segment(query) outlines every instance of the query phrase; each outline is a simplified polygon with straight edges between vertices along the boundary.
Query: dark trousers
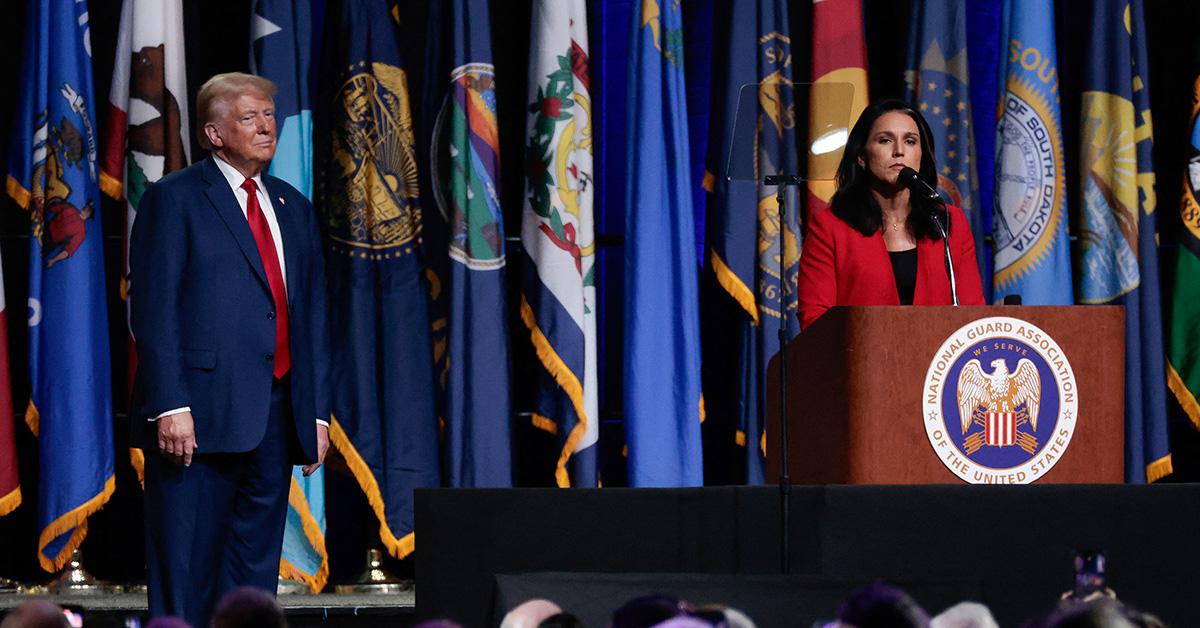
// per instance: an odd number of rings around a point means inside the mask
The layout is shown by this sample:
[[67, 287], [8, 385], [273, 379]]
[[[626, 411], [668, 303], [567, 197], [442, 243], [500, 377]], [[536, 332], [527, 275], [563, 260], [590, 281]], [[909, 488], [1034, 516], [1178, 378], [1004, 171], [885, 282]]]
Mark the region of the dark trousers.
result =
[[[194, 455], [191, 466], [185, 467], [155, 452], [147, 452], [145, 468], [145, 509], [148, 576], [148, 599], [151, 616], [178, 616], [199, 628], [206, 627], [220, 597], [234, 588], [250, 585], [274, 594], [276, 590], [292, 469], [290, 451], [296, 438], [292, 417], [288, 379], [273, 384], [268, 424], [262, 441], [253, 451], [242, 453], [201, 453]], [[203, 452], [204, 433], [197, 433], [199, 451]]]

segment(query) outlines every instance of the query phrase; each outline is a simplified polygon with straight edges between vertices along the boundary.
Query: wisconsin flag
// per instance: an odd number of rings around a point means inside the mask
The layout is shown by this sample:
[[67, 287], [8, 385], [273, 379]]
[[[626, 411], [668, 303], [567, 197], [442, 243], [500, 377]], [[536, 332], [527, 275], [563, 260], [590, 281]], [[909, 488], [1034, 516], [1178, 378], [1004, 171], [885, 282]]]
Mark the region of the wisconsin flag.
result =
[[[141, 196], [148, 187], [167, 173], [183, 168], [189, 162], [188, 117], [182, 7], [179, 0], [127, 0], [122, 6], [109, 100], [106, 107], [100, 181], [101, 190], [112, 198], [125, 201], [121, 295], [128, 313], [129, 275], [129, 241]], [[137, 368], [135, 342], [126, 319], [129, 381], [131, 387]], [[139, 478], [143, 482], [144, 455], [140, 449], [130, 449], [131, 461]]]
[[988, 254], [984, 239], [983, 222], [979, 209], [978, 183], [976, 175], [968, 67], [966, 8], [961, 0], [923, 0], [914, 11], [910, 32], [912, 36], [908, 59], [906, 99], [917, 107], [929, 122], [936, 150], [935, 161], [938, 165], [938, 192], [950, 203], [963, 209], [972, 230], [979, 268], [986, 268], [984, 256]]
[[1165, 364], [1162, 333], [1157, 241], [1155, 176], [1152, 160], [1153, 143], [1143, 14], [1141, 0], [1095, 0], [1089, 59], [1081, 102], [1080, 197], [1083, 201], [1080, 258], [1080, 302], [1123, 305], [1125, 310], [1125, 415], [1126, 481], [1131, 482], [1155, 481], [1173, 472], [1167, 433]]
[[430, 217], [430, 256], [441, 280], [438, 318], [446, 316], [446, 362], [442, 384], [445, 427], [443, 437], [444, 482], [453, 487], [507, 487], [512, 485], [507, 301], [505, 240], [500, 199], [500, 168], [495, 67], [492, 63], [490, 0], [456, 0], [431, 6], [430, 36], [450, 35], [442, 39], [448, 63], [434, 68], [429, 87], [438, 92], [429, 163], [436, 214]]
[[[256, 0], [251, 15], [252, 70], [279, 86], [274, 100], [277, 129], [277, 150], [268, 172], [286, 181], [311, 200], [313, 189], [312, 86], [314, 37], [314, 21], [320, 18], [309, 0]], [[280, 577], [306, 584], [313, 593], [319, 592], [327, 583], [329, 566], [325, 545], [324, 466], [306, 478], [300, 466], [293, 468], [280, 569]]]
[[[737, 312], [717, 334], [738, 339], [727, 348], [728, 355], [713, 356], [714, 363], [729, 364], [734, 376], [721, 376], [712, 389], [721, 396], [720, 408], [735, 415], [737, 444], [745, 448], [745, 482], [763, 482], [764, 429], [767, 362], [781, 347], [778, 332], [782, 320], [788, 340], [800, 331], [796, 314], [796, 286], [800, 249], [798, 211], [793, 194], [786, 222], [780, 225], [775, 188], [760, 185], [764, 174], [798, 173], [791, 52], [787, 4], [781, 0], [741, 0], [725, 7], [715, 23], [728, 23], [729, 31], [719, 57], [714, 56], [717, 66], [714, 84], [724, 86], [723, 92], [714, 96], [712, 134], [707, 178], [711, 187], [707, 241], [709, 248], [708, 265], [721, 289], [720, 299], [731, 299]], [[731, 176], [730, 155], [735, 148], [740, 153], [750, 146], [752, 151], [735, 160], [751, 164], [753, 171]], [[749, 126], [751, 132], [744, 136], [734, 132]], [[751, 116], [749, 125], [740, 116]], [[739, 112], [739, 100], [747, 110]]]
[[40, 475], [38, 502], [38, 560], [45, 571], [58, 571], [87, 535], [87, 517], [104, 506], [114, 489], [111, 381], [100, 212], [100, 195], [87, 6], [73, 0], [45, 1], [28, 6], [24, 51], [6, 189], [10, 196], [30, 213], [29, 346], [31, 401], [25, 419], [39, 439]]
[[1000, 114], [996, 137], [995, 205], [993, 219], [994, 255], [994, 297], [997, 302], [1010, 294], [1020, 294], [1027, 305], [1068, 305], [1073, 303], [1070, 249], [1067, 234], [1068, 223], [1053, 7], [1051, 0], [1005, 0], [1003, 17], [1000, 74]]
[[555, 476], [559, 486], [597, 487], [598, 398], [597, 387], [595, 253], [592, 176], [592, 125], [588, 67], [587, 11], [583, 0], [535, 0], [532, 13], [526, 156], [526, 190], [521, 227], [521, 240], [524, 250], [520, 312], [541, 366], [534, 403], [534, 426], [558, 435], [561, 448]]
[[381, 541], [392, 555], [400, 559], [414, 551], [413, 488], [439, 486], [438, 427], [435, 412], [427, 289], [420, 252], [423, 225], [420, 205], [415, 137], [408, 77], [400, 56], [395, 19], [383, 2], [348, 0], [328, 15], [316, 126], [316, 199], [327, 241], [327, 277], [330, 284], [334, 420], [330, 432], [332, 445], [345, 459], [379, 520]]
[[703, 415], [700, 374], [699, 292], [696, 266], [684, 74], [682, 10], [679, 3], [644, 0], [634, 15], [633, 55], [630, 60], [629, 89], [626, 193], [624, 402], [629, 484], [635, 487], [702, 486], [704, 478], [700, 425]]
[[18, 472], [10, 382], [10, 368], [9, 363], [7, 313], [3, 290], [3, 273], [0, 267], [0, 516], [10, 513], [20, 505], [22, 501]]

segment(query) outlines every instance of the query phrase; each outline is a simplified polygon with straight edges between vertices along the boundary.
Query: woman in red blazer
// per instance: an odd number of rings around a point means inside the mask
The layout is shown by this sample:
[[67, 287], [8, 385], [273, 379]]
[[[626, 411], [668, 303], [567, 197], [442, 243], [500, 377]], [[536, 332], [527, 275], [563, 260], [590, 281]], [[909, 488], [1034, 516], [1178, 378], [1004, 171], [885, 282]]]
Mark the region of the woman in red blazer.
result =
[[838, 188], [828, 209], [815, 210], [809, 214], [800, 265], [798, 287], [798, 314], [805, 329], [834, 305], [950, 305], [952, 301], [941, 233], [933, 216], [944, 224], [949, 215], [948, 231], [960, 305], [985, 305], [971, 230], [960, 207], [945, 207], [911, 191], [898, 180], [902, 168], [913, 168], [927, 184], [936, 185], [933, 138], [928, 125], [920, 113], [901, 100], [888, 100], [875, 103], [864, 110], [851, 132], [837, 174]]

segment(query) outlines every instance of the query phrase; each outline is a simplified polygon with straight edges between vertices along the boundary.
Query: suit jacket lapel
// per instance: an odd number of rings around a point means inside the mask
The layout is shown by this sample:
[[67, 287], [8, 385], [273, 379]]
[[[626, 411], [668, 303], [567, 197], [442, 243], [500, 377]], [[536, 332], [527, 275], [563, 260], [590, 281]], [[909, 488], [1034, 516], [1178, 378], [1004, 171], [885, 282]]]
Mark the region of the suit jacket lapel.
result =
[[217, 213], [222, 219], [265, 288], [270, 291], [269, 285], [258, 249], [248, 223], [233, 192], [230, 188], [227, 180], [210, 157], [206, 162], [203, 171], [204, 178], [208, 184], [206, 195]]

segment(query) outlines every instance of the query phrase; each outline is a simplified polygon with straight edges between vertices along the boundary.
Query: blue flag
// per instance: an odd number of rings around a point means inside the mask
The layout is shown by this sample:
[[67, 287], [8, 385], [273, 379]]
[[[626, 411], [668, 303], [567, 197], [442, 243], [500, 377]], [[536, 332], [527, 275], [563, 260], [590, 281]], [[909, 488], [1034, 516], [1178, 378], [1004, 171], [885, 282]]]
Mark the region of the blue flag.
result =
[[1155, 177], [1152, 161], [1153, 148], [1143, 10], [1141, 0], [1096, 0], [1093, 15], [1091, 46], [1082, 94], [1080, 163], [1082, 211], [1080, 301], [1086, 304], [1124, 304], [1126, 326], [1125, 443], [1126, 481], [1133, 482], [1154, 481], [1171, 473], [1172, 466], [1167, 435], [1165, 359], [1163, 345], [1157, 242]]
[[627, 112], [629, 118], [627, 142], [626, 209], [624, 398], [629, 484], [636, 487], [702, 486], [703, 462], [700, 428], [702, 413], [700, 371], [699, 304], [684, 81], [683, 34], [680, 4], [645, 0], [634, 15]]
[[[971, 82], [969, 89], [971, 93], [975, 167], [976, 173], [985, 173], [978, 180], [979, 213], [984, 234], [993, 234], [995, 170], [997, 117], [996, 110], [998, 84], [993, 78], [1002, 51], [1007, 55], [1007, 45], [1000, 46], [1000, 33], [1004, 0], [966, 0], [966, 27], [970, 75], [984, 79]], [[977, 253], [983, 253], [983, 263], [980, 268], [985, 300], [991, 303], [993, 296], [994, 258], [992, 241], [988, 239], [982, 247], [977, 245]]]
[[39, 439], [41, 477], [38, 498], [38, 560], [45, 571], [60, 570], [86, 536], [88, 516], [103, 507], [115, 489], [110, 361], [100, 213], [100, 196], [91, 51], [86, 4], [72, 0], [45, 0], [28, 6], [21, 80], [10, 153], [7, 191], [21, 207], [30, 210], [29, 347], [31, 402], [25, 418]]
[[906, 98], [928, 119], [936, 148], [935, 161], [938, 165], [938, 192], [950, 203], [963, 209], [971, 226], [979, 268], [986, 268], [983, 218], [980, 211], [972, 121], [965, 7], [961, 0], [926, 0], [919, 3], [912, 16], [908, 61]]
[[[781, 348], [778, 333], [781, 316], [789, 339], [799, 333], [796, 286], [800, 249], [799, 226], [794, 196], [786, 224], [779, 225], [775, 189], [761, 186], [762, 175], [784, 172], [798, 174], [788, 10], [783, 0], [743, 0], [734, 2], [715, 22], [729, 24], [728, 36], [716, 59], [717, 73], [712, 84], [723, 86], [719, 95], [714, 93], [708, 170], [705, 177], [711, 192], [707, 229], [708, 263], [727, 300], [731, 299], [739, 311], [730, 328], [716, 332], [737, 339], [727, 356], [713, 357], [734, 370], [735, 376], [722, 376], [721, 407], [736, 413], [737, 443], [745, 448], [745, 482], [760, 483], [764, 480], [763, 461], [767, 363]], [[757, 105], [749, 114], [759, 119], [757, 136], [736, 137], [734, 129], [742, 87], [749, 84], [758, 92], [751, 101]], [[727, 162], [735, 142], [740, 146], [754, 146], [753, 173], [745, 178], [728, 178]], [[780, 255], [784, 263], [784, 279], [779, 276]]]
[[399, 54], [396, 20], [383, 2], [348, 0], [327, 17], [321, 89], [316, 124], [316, 203], [325, 230], [331, 302], [334, 419], [330, 440], [347, 462], [379, 520], [381, 540], [393, 556], [401, 559], [413, 551], [413, 488], [439, 486], [438, 427], [435, 413], [427, 287], [420, 255], [422, 228], [414, 129], [407, 74]]
[[[314, 18], [320, 17], [310, 0], [256, 0], [252, 15], [252, 65], [256, 73], [273, 81], [279, 87], [274, 99], [277, 127], [277, 150], [268, 172], [286, 181], [311, 200], [313, 188], [312, 83], [314, 40]], [[325, 489], [324, 466], [306, 478], [300, 466], [293, 469], [280, 569], [281, 577], [306, 584], [314, 594], [321, 591], [327, 582], [329, 569], [325, 541]]]
[[449, 299], [439, 299], [439, 317], [445, 317], [446, 364], [440, 374], [443, 379], [445, 421], [443, 466], [445, 482], [452, 487], [510, 487], [512, 482], [507, 302], [503, 218], [500, 203], [500, 170], [495, 71], [492, 61], [490, 0], [454, 0], [444, 15], [442, 2], [431, 7], [430, 35], [447, 33], [450, 46], [448, 66], [436, 68], [426, 82], [438, 95], [432, 132], [430, 175], [435, 207], [439, 210], [429, 223], [439, 221], [436, 240], [431, 236], [431, 258], [443, 283], [438, 292]]
[[1073, 301], [1067, 210], [1053, 8], [1051, 0], [1006, 0], [1003, 13], [1000, 67], [1000, 116], [996, 136], [995, 204], [993, 217], [994, 255], [994, 301], [1010, 294], [1020, 294], [1027, 305], [1070, 305]]

